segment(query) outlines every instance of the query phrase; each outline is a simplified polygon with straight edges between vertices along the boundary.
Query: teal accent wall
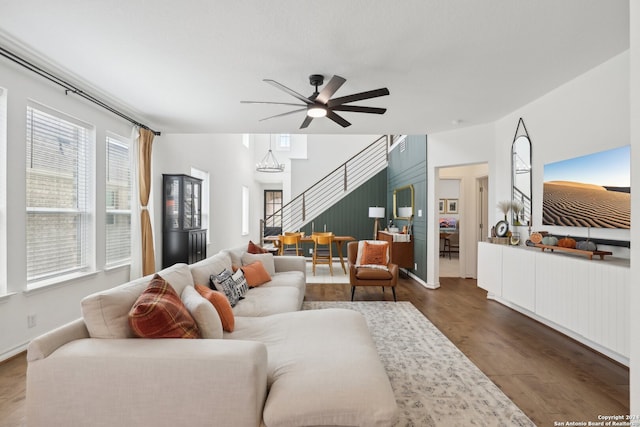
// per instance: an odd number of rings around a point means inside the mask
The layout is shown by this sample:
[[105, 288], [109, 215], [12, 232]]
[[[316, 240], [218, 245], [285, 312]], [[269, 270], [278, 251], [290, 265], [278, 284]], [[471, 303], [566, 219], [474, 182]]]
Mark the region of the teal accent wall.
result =
[[[358, 240], [369, 239], [373, 237], [374, 222], [368, 215], [368, 207], [373, 206], [387, 207], [387, 169], [384, 169], [330, 208], [312, 220], [314, 224], [315, 231], [323, 231], [326, 224], [326, 231], [331, 231], [336, 235], [344, 235], [353, 236]], [[299, 230], [311, 235], [312, 228], [311, 221]], [[384, 219], [381, 223], [382, 227]]]
[[[389, 157], [387, 190], [387, 223], [393, 207], [393, 189], [412, 184], [415, 192], [414, 209], [415, 215], [413, 220], [414, 248], [414, 263], [417, 263], [417, 269], [410, 271], [418, 277], [426, 282], [426, 273], [427, 255], [426, 251], [427, 235], [426, 217], [427, 173], [427, 135], [411, 135], [406, 138], [405, 150], [401, 152], [401, 147], [397, 146], [390, 152]], [[408, 222], [397, 219], [396, 224], [401, 228]], [[418, 216], [418, 210], [422, 210], [422, 217]]]

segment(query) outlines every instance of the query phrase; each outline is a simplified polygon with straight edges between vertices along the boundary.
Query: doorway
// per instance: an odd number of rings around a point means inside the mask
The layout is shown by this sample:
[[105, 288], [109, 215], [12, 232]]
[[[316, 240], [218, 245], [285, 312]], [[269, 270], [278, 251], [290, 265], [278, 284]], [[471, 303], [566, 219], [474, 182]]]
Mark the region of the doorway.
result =
[[[461, 179], [441, 178], [439, 184], [439, 195], [438, 218], [439, 233], [440, 237], [439, 242], [439, 273], [440, 277], [461, 277], [460, 270], [460, 220], [463, 213], [463, 207], [461, 203]], [[446, 175], [447, 171], [445, 170], [441, 172]]]

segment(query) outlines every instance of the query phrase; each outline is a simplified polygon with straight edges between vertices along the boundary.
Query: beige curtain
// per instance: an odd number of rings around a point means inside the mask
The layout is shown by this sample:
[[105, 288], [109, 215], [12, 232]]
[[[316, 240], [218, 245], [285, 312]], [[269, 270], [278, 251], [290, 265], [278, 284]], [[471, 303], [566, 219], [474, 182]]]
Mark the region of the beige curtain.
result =
[[148, 205], [151, 188], [151, 173], [152, 145], [154, 137], [154, 133], [146, 129], [140, 129], [140, 133], [138, 149], [139, 169], [139, 194], [141, 209], [141, 213], [140, 222], [141, 230], [142, 272], [144, 276], [151, 274], [155, 272], [155, 256], [154, 251], [152, 226], [148, 209]]

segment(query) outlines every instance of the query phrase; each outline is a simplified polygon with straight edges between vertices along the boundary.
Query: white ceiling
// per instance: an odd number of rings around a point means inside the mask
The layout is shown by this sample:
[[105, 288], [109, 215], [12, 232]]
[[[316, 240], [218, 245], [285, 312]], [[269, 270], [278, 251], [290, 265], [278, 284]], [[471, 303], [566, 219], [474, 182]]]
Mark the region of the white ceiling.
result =
[[326, 118], [314, 120], [304, 133], [417, 134], [436, 132], [456, 127], [451, 121], [460, 120], [463, 126], [493, 121], [629, 48], [629, 0], [334, 0], [321, 2], [294, 0], [110, 0], [0, 0], [0, 43], [36, 53], [74, 76], [81, 76], [80, 84], [115, 102], [157, 130], [169, 133], [296, 133], [304, 117], [303, 112], [262, 122], [258, 119], [290, 110], [288, 106], [240, 104], [240, 100], [297, 101], [261, 80], [269, 77], [307, 96], [314, 92], [308, 81], [309, 74], [339, 75], [347, 79], [335, 97], [382, 87], [389, 88], [391, 95], [356, 104], [388, 108], [386, 115], [340, 113], [354, 124], [345, 130]]

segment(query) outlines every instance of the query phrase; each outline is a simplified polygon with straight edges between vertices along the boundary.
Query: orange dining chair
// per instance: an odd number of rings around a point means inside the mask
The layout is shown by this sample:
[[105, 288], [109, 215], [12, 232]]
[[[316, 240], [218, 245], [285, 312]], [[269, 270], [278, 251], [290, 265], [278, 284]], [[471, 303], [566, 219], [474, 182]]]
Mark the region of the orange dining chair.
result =
[[302, 255], [302, 251], [300, 243], [301, 236], [300, 233], [296, 233], [289, 235], [279, 235], [279, 255], [294, 255], [298, 256]]
[[332, 250], [334, 234], [333, 233], [327, 232], [319, 233], [312, 233], [312, 238], [314, 242], [314, 247], [312, 260], [313, 264], [313, 275], [315, 275], [316, 269], [316, 265], [321, 264], [329, 264], [330, 274], [333, 275], [332, 257]]

